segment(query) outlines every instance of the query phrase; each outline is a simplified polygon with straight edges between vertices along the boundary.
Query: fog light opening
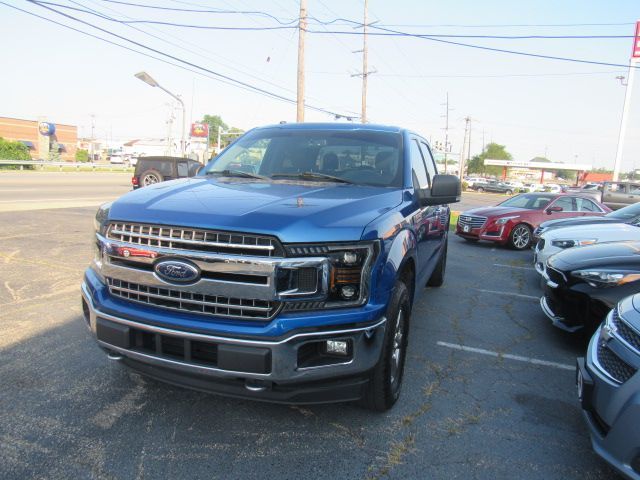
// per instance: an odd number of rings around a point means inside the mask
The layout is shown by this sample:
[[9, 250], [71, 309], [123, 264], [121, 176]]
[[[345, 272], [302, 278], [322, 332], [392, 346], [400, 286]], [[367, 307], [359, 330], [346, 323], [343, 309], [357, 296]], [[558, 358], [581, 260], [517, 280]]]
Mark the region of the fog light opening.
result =
[[86, 300], [85, 301], [83, 297], [82, 301], [82, 305], [83, 317], [86, 323], [90, 325], [90, 310]]
[[343, 340], [326, 340], [325, 345], [326, 353], [331, 355], [348, 356], [348, 342]]

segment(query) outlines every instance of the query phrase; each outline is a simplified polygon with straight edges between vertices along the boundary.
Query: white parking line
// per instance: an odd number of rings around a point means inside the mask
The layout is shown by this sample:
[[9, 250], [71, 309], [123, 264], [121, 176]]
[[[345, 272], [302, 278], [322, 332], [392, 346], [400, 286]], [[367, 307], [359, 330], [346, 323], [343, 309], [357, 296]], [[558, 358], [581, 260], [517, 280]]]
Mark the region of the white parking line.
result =
[[437, 345], [453, 349], [458, 350], [501, 358], [524, 362], [536, 365], [544, 366], [566, 370], [575, 371], [575, 366], [544, 360], [528, 357], [510, 354], [505, 354], [493, 351], [478, 348], [438, 341]]
[[494, 263], [493, 265], [497, 267], [512, 268], [516, 269], [531, 270], [536, 270], [532, 267], [522, 266], [517, 266], [505, 264]]
[[510, 296], [527, 299], [539, 301], [539, 297], [535, 296], [528, 295], [516, 293], [489, 290], [479, 289], [475, 289], [480, 292], [494, 294], [499, 295]]

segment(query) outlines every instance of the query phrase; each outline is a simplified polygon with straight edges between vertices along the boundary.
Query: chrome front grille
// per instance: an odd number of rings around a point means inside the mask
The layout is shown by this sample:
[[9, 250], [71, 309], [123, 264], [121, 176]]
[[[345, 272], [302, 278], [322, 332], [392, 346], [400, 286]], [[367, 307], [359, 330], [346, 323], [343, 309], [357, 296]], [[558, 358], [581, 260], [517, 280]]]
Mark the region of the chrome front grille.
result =
[[261, 320], [267, 321], [271, 319], [278, 313], [281, 303], [272, 301], [226, 297], [213, 295], [207, 295], [160, 287], [140, 284], [107, 277], [107, 281], [111, 295], [135, 302], [142, 303], [158, 307], [181, 311], [187, 313], [194, 313], [234, 319]]
[[481, 228], [485, 223], [487, 219], [486, 217], [464, 215], [460, 215], [458, 221], [459, 225], [464, 226], [468, 225], [472, 228]]
[[612, 322], [616, 329], [617, 335], [623, 339], [628, 345], [634, 348], [636, 352], [640, 353], [640, 334], [627, 324], [622, 317], [620, 317], [617, 307], [612, 311]]
[[181, 250], [202, 251], [214, 253], [222, 253], [253, 256], [283, 257], [283, 249], [279, 241], [272, 237], [249, 234], [169, 226], [114, 222], [109, 225], [107, 233], [108, 239], [144, 246]]

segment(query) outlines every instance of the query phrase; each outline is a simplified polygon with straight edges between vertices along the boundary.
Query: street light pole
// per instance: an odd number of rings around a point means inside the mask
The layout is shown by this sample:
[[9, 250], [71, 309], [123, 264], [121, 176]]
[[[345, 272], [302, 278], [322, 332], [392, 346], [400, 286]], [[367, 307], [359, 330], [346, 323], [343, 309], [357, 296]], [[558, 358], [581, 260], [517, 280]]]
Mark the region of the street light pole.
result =
[[176, 95], [171, 92], [162, 86], [156, 81], [146, 72], [140, 72], [136, 74], [135, 73], [135, 77], [153, 87], [157, 87], [162, 90], [173, 98], [178, 101], [181, 107], [182, 111], [181, 143], [181, 156], [185, 157], [186, 152], [185, 129], [186, 114], [185, 105], [180, 95]]
[[632, 59], [629, 66], [629, 71], [625, 88], [625, 96], [622, 113], [619, 131], [619, 136], [617, 146], [616, 155], [614, 163], [613, 177], [613, 181], [618, 181], [623, 153], [625, 136], [626, 134], [627, 120], [635, 73], [636, 67], [636, 62]]

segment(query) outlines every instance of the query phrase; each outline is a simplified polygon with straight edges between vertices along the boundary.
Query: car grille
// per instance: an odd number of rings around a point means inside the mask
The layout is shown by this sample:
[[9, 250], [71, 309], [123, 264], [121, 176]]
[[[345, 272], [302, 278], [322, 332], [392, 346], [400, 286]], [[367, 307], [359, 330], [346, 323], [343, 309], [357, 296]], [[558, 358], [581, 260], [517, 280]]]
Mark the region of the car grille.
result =
[[200, 294], [139, 284], [112, 278], [106, 278], [110, 293], [115, 296], [131, 301], [188, 313], [194, 313], [227, 318], [255, 320], [269, 320], [277, 314], [281, 304], [278, 302], [249, 299], [234, 298]]
[[266, 236], [180, 227], [115, 222], [110, 224], [107, 233], [107, 239], [131, 243], [139, 245], [180, 250], [191, 250], [254, 256], [271, 256], [278, 257], [283, 256], [283, 248], [277, 239]]
[[617, 331], [617, 335], [622, 338], [625, 342], [635, 349], [636, 351], [640, 353], [640, 334], [637, 332], [625, 322], [619, 314], [617, 308], [615, 308], [612, 313], [612, 322], [615, 327]]
[[459, 225], [463, 226], [468, 225], [472, 228], [479, 228], [483, 226], [487, 219], [486, 217], [464, 215], [460, 215], [458, 221]]
[[565, 277], [563, 273], [547, 265], [545, 271], [550, 280], [555, 283], [559, 285], [564, 283], [566, 281]]
[[597, 355], [597, 359], [600, 366], [607, 374], [620, 383], [624, 383], [628, 380], [635, 374], [636, 370], [621, 359], [611, 350], [606, 345], [599, 341], [598, 340]]

